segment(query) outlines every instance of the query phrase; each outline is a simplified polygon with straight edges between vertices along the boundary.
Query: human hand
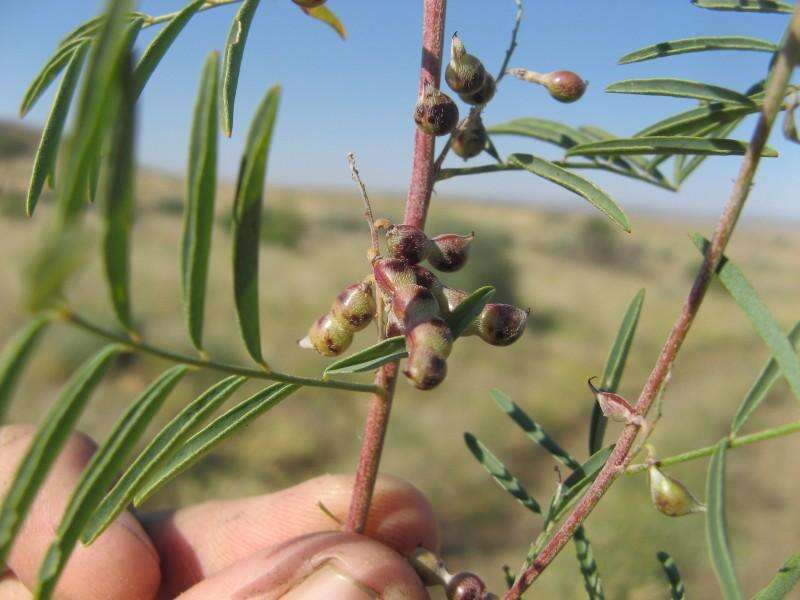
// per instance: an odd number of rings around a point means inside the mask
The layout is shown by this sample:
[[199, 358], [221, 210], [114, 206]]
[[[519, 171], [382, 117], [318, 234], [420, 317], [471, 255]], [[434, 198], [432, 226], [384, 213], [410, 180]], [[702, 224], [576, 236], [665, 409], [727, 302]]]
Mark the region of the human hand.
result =
[[[319, 599], [358, 600], [369, 598], [423, 600], [429, 596], [404, 557], [420, 545], [435, 551], [439, 542], [436, 523], [430, 504], [415, 487], [397, 479], [382, 476], [376, 488], [366, 535], [344, 533], [318, 506], [319, 501], [339, 519], [345, 519], [352, 489], [352, 477], [325, 475], [276, 493], [243, 499], [206, 503], [174, 511], [136, 517], [127, 510], [90, 546], [77, 545], [55, 591], [57, 600], [147, 600], [179, 597], [183, 600]], [[31, 509], [8, 559], [8, 570], [0, 576], [0, 600], [30, 600], [40, 563], [54, 535], [71, 493], [97, 446], [87, 437], [76, 433], [71, 437], [54, 464]], [[30, 426], [17, 425], [0, 428], [0, 500], [5, 494], [35, 432]]]

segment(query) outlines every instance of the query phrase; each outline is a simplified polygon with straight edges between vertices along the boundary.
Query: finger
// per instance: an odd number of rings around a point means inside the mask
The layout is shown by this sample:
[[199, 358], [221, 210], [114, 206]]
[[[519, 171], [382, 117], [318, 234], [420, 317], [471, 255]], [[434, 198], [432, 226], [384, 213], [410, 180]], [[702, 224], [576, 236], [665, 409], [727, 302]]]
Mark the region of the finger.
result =
[[32, 600], [32, 595], [24, 585], [18, 580], [14, 574], [9, 571], [0, 574], [0, 598], [4, 600]]
[[[133, 516], [126, 512], [116, 521], [89, 547], [78, 544], [69, 560], [57, 587], [56, 597], [86, 600], [137, 600], [153, 598], [157, 590], [160, 577], [158, 556], [142, 528]], [[70, 496], [96, 448], [91, 439], [79, 434], [73, 434], [54, 463], [29, 512], [9, 556], [8, 566], [28, 589], [34, 589], [40, 564], [52, 540]], [[35, 432], [31, 426], [8, 426], [0, 429], [0, 497], [4, 496], [13, 479], [18, 464], [25, 454]]]
[[342, 600], [367, 600], [379, 598], [386, 600], [427, 600], [428, 595], [414, 571], [403, 557], [390, 548], [367, 537], [349, 533], [329, 532], [308, 535], [259, 552], [230, 566], [212, 577], [201, 582], [180, 596], [180, 600], [214, 600], [233, 597], [239, 600], [271, 600], [279, 598], [283, 600], [317, 600], [323, 598]]
[[[181, 510], [153, 521], [145, 520], [145, 525], [161, 556], [164, 589], [177, 593], [210, 575], [260, 550], [309, 533], [341, 529], [339, 525], [319, 508], [320, 501], [341, 523], [345, 521], [352, 493], [353, 477], [325, 475], [273, 494], [231, 501], [211, 502]], [[420, 545], [436, 550], [438, 543], [438, 531], [432, 508], [422, 493], [406, 482], [392, 477], [381, 477], [376, 487], [366, 534], [402, 553], [409, 553]]]

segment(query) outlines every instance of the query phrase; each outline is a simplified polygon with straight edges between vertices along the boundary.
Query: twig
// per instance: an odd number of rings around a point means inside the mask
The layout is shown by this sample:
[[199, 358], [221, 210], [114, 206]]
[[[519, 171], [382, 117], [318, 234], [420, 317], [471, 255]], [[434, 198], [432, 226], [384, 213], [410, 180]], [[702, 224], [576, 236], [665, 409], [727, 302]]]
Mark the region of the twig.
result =
[[361, 195], [365, 206], [365, 212], [364, 214], [369, 226], [371, 238], [371, 246], [373, 257], [379, 255], [379, 243], [378, 234], [376, 229], [373, 211], [368, 196], [366, 188], [360, 177], [356, 164], [354, 154], [351, 152], [346, 155], [352, 178], [360, 188]]
[[517, 37], [523, 16], [523, 5], [522, 0], [514, 0], [517, 6], [514, 26], [512, 30], [511, 40], [498, 74], [496, 78], [496, 83], [499, 83], [505, 75], [509, 63], [514, 51], [517, 46]]
[[[728, 202], [718, 223], [710, 246], [678, 318], [675, 322], [634, 408], [637, 414], [645, 415], [653, 402], [674, 361], [699, 309], [711, 279], [718, 266], [749, 193], [761, 154], [780, 108], [790, 78], [800, 51], [800, 5], [796, 5], [785, 38], [769, 79], [763, 107]], [[505, 595], [505, 600], [517, 600], [553, 560], [620, 474], [624, 471], [632, 458], [630, 451], [639, 429], [629, 425], [622, 432], [609, 459], [583, 497], [528, 568], [519, 575], [513, 586]]]

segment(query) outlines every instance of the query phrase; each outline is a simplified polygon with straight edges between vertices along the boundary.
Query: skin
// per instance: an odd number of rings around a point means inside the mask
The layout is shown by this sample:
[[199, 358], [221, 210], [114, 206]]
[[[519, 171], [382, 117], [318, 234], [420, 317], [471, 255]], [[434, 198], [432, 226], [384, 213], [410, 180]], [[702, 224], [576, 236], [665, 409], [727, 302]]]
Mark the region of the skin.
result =
[[[436, 521], [427, 499], [410, 484], [388, 476], [379, 479], [365, 536], [347, 533], [317, 506], [320, 501], [341, 522], [346, 518], [353, 482], [350, 476], [325, 475], [272, 494], [226, 501], [214, 501], [172, 511], [136, 517], [126, 510], [91, 547], [77, 546], [61, 578], [55, 596], [59, 600], [144, 600], [176, 598], [183, 600], [270, 600], [274, 599], [299, 600], [326, 597], [357, 600], [369, 598], [423, 600], [430, 598], [404, 556], [420, 545], [435, 551], [439, 543]], [[85, 435], [73, 434], [50, 472], [11, 551], [6, 572], [0, 573], [0, 597], [4, 600], [30, 600], [40, 561], [50, 542], [70, 494], [97, 446]], [[0, 428], [0, 500], [5, 494], [35, 430], [29, 426], [17, 425]]]

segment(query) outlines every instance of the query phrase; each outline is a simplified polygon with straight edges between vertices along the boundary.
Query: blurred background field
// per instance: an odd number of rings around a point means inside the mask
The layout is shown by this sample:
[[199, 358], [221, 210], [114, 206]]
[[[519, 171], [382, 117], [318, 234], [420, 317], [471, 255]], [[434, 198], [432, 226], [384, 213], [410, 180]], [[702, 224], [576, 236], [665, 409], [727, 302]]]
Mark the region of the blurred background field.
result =
[[[633, 233], [627, 236], [596, 215], [504, 205], [500, 197], [485, 205], [444, 195], [433, 198], [429, 232], [477, 232], [472, 258], [464, 271], [442, 280], [468, 290], [490, 282], [498, 288], [497, 300], [533, 307], [529, 329], [518, 345], [493, 349], [470, 337], [457, 344], [450, 362], [450, 377], [435, 391], [422, 394], [400, 380], [383, 465], [384, 471], [408, 479], [429, 496], [441, 519], [445, 557], [452, 568], [478, 571], [500, 591], [504, 562], [516, 569], [540, 523], [494, 484], [463, 446], [462, 432], [472, 431], [510, 466], [540, 503], [546, 501], [556, 483], [555, 463], [498, 410], [487, 394], [495, 386], [510, 395], [576, 457], [585, 458], [592, 401], [584, 381], [600, 373], [623, 312], [638, 288], [647, 288], [645, 306], [620, 392], [636, 396], [689, 286], [700, 257], [686, 236], [696, 230], [708, 235], [713, 222], [693, 217], [631, 214]], [[267, 361], [286, 372], [318, 375], [327, 362], [294, 344], [343, 286], [365, 275], [368, 237], [357, 194], [308, 189], [270, 189], [266, 198], [261, 271], [262, 333]], [[354, 471], [367, 398], [344, 392], [300, 391], [167, 486], [147, 507], [156, 508], [272, 491], [324, 472]], [[652, 440], [662, 457], [712, 443], [726, 433], [731, 416], [769, 355], [740, 310], [720, 286], [714, 285], [675, 367], [664, 405], [664, 416]], [[705, 549], [703, 516], [668, 519], [649, 504], [646, 477], [638, 474], [619, 481], [588, 520], [587, 529], [609, 598], [667, 598], [667, 591], [654, 554], [663, 548], [677, 560], [692, 599], [719, 597]], [[799, 549], [798, 472], [792, 460], [800, 451], [800, 437], [788, 437], [729, 453], [729, 516], [733, 548], [747, 594], [761, 588], [787, 556]], [[180, 303], [178, 255], [183, 188], [180, 180], [145, 168], [139, 174], [133, 260], [135, 315], [144, 338], [160, 345], [189, 352]], [[25, 319], [22, 303], [24, 265], [47, 230], [49, 201], [32, 221], [23, 216], [24, 194], [36, 141], [35, 133], [5, 123], [0, 131], [0, 342], [4, 343]], [[799, 246], [794, 223], [745, 221], [727, 253], [741, 266], [786, 331], [800, 316]], [[10, 415], [12, 421], [37, 421], [71, 372], [103, 343], [99, 339], [59, 324], [48, 333], [23, 380]], [[220, 187], [206, 316], [206, 343], [213, 358], [246, 364], [233, 311], [228, 223], [233, 188], [228, 182]], [[120, 362], [94, 397], [79, 426], [101, 439], [126, 404], [168, 364], [138, 355]], [[69, 290], [70, 301], [81, 313], [114, 326], [95, 252]], [[538, 598], [584, 598], [573, 547], [567, 548], [529, 595]], [[748, 425], [751, 431], [798, 418], [800, 410], [781, 381]], [[150, 434], [219, 376], [196, 372], [180, 383]], [[672, 470], [702, 497], [705, 461], [697, 461]], [[399, 220], [403, 199], [372, 194], [377, 214]], [[374, 342], [374, 328], [356, 338], [359, 346]], [[97, 230], [92, 215], [87, 228]]]

